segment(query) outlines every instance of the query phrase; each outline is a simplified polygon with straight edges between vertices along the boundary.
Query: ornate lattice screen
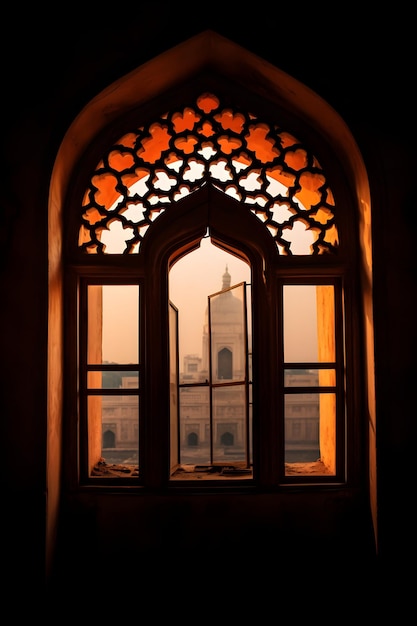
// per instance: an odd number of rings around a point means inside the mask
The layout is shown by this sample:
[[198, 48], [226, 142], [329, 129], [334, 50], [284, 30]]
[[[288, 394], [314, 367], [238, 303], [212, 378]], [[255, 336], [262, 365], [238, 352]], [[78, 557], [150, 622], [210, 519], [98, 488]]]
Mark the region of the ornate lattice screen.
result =
[[337, 253], [338, 235], [333, 209], [334, 200], [323, 170], [310, 150], [289, 133], [260, 119], [254, 115], [223, 106], [216, 95], [205, 93], [197, 98], [195, 105], [166, 114], [147, 125], [127, 133], [106, 152], [93, 174], [83, 199], [79, 241], [80, 248], [90, 254], [137, 254], [147, 230], [162, 212], [171, 210], [175, 203], [204, 185], [210, 184], [239, 201], [243, 210], [251, 210], [264, 224], [275, 242], [280, 255], [311, 255]]

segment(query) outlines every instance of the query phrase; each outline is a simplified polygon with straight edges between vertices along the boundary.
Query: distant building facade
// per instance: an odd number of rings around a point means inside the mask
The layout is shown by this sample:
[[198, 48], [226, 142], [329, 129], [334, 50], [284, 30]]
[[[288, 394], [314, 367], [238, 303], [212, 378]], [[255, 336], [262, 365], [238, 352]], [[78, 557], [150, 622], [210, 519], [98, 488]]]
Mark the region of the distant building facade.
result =
[[[138, 399], [137, 395], [108, 396], [102, 396], [102, 455], [105, 459], [107, 463], [126, 464], [138, 464], [139, 421], [138, 416]], [[121, 375], [120, 380], [120, 387], [126, 389], [134, 389], [138, 387], [138, 378], [134, 376]]]
[[[246, 314], [243, 299], [244, 283], [236, 292], [231, 286], [231, 277], [226, 266], [222, 279], [222, 290], [212, 300], [206, 310], [202, 336], [202, 356], [195, 354], [187, 354], [180, 365], [179, 382], [179, 443], [181, 463], [206, 464], [214, 462], [252, 461], [251, 345], [246, 326]], [[103, 396], [102, 414], [103, 456], [109, 463], [134, 463], [137, 458], [138, 442], [138, 402], [136, 396]], [[289, 462], [315, 461], [319, 456], [319, 397], [316, 393], [304, 394], [285, 394], [285, 460]], [[285, 386], [313, 387], [318, 385], [318, 371], [286, 370], [285, 375]], [[137, 378], [133, 376], [122, 376], [120, 383], [123, 388], [137, 387]]]

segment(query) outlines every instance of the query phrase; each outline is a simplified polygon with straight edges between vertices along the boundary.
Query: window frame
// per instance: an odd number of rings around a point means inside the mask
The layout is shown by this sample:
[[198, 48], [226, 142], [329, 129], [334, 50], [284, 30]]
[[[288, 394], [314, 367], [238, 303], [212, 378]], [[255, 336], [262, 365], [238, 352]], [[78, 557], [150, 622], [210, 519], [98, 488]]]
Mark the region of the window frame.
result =
[[[143, 424], [144, 384], [143, 350], [142, 313], [142, 301], [143, 281], [139, 278], [124, 278], [105, 275], [101, 277], [97, 276], [81, 276], [78, 284], [79, 298], [79, 372], [78, 376], [79, 394], [79, 414], [80, 432], [79, 447], [80, 459], [79, 472], [80, 482], [84, 484], [93, 483], [95, 479], [91, 474], [91, 464], [89, 450], [92, 437], [98, 437], [98, 433], [90, 434], [88, 401], [90, 397], [103, 396], [138, 396], [138, 445], [139, 471], [142, 464], [141, 456]], [[88, 305], [89, 301], [88, 288], [92, 286], [133, 286], [138, 286], [138, 363], [89, 363], [88, 354], [88, 330], [89, 326], [88, 313]], [[93, 388], [89, 386], [88, 379], [89, 372], [129, 371], [138, 372], [138, 385], [136, 389], [114, 388]], [[117, 484], [121, 477], [114, 477], [108, 476], [105, 482]], [[140, 482], [135, 473], [133, 477], [128, 479], [132, 482]], [[138, 475], [144, 474], [142, 469]], [[99, 476], [98, 480], [102, 480], [103, 476]]]
[[[323, 483], [344, 484], [347, 480], [347, 469], [346, 460], [347, 456], [346, 443], [347, 421], [348, 417], [347, 410], [345, 379], [346, 363], [345, 330], [345, 295], [343, 274], [337, 271], [311, 274], [307, 277], [297, 276], [280, 275], [277, 280], [278, 292], [277, 314], [281, 313], [281, 317], [278, 322], [278, 331], [279, 335], [278, 344], [283, 349], [278, 349], [277, 353], [279, 361], [277, 367], [280, 379], [280, 407], [279, 412], [283, 416], [279, 423], [280, 435], [280, 460], [279, 475], [281, 484], [307, 484], [319, 482]], [[335, 440], [335, 474], [314, 476], [290, 476], [285, 473], [285, 408], [284, 403], [286, 394], [298, 393], [295, 391], [289, 392], [290, 387], [285, 386], [285, 372], [289, 369], [300, 369], [335, 370], [335, 385], [327, 387], [323, 386], [300, 388], [299, 394], [312, 393], [322, 394], [335, 393], [335, 417], [334, 432]], [[328, 286], [334, 287], [334, 329], [335, 351], [334, 362], [307, 362], [285, 361], [284, 355], [283, 304], [283, 287], [295, 285]]]
[[[260, 375], [252, 399], [258, 411], [269, 418], [253, 427], [253, 481], [231, 482], [230, 487], [273, 489], [311, 485], [356, 484], [361, 475], [362, 459], [358, 436], [363, 432], [359, 420], [362, 395], [360, 369], [352, 365], [360, 363], [360, 322], [357, 304], [359, 300], [356, 284], [359, 279], [357, 255], [357, 220], [349, 221], [350, 195], [336, 163], [332, 162], [324, 145], [319, 143], [324, 153], [319, 155], [338, 198], [335, 209], [340, 238], [338, 255], [300, 256], [279, 256], [271, 241], [267, 242], [260, 223], [254, 225], [257, 235], [253, 240], [249, 237], [247, 224], [243, 229], [230, 215], [224, 214], [218, 222], [211, 225], [212, 238], [227, 251], [237, 252], [249, 262], [254, 271], [252, 298], [253, 342], [257, 342], [258, 349], [252, 360], [253, 373], [265, 372], [261, 365], [261, 354], [266, 354], [269, 367], [273, 362], [271, 343], [279, 351], [282, 345], [279, 323], [269, 314], [280, 285], [291, 280], [336, 280], [343, 285], [345, 361], [345, 419], [343, 443], [337, 452], [341, 459], [336, 477], [288, 479], [274, 457], [269, 441], [283, 441], [280, 399], [273, 397], [266, 401], [272, 386]], [[168, 310], [168, 283], [169, 267], [176, 259], [197, 247], [207, 228], [207, 215], [203, 221], [194, 208], [220, 199], [220, 194], [227, 206], [236, 202], [208, 185], [178, 202], [173, 213], [159, 216], [145, 238], [139, 255], [111, 255], [98, 258], [93, 255], [80, 254], [73, 244], [77, 226], [73, 210], [67, 221], [67, 259], [66, 266], [69, 301], [66, 310], [69, 329], [66, 346], [68, 381], [66, 388], [69, 409], [65, 427], [69, 444], [67, 469], [69, 481], [74, 487], [93, 485], [123, 487], [127, 485], [158, 489], [180, 489], [188, 486], [169, 483], [169, 418], [161, 433], [149, 419], [144, 420], [139, 430], [140, 454], [143, 464], [139, 479], [87, 479], [80, 462], [83, 457], [81, 439], [86, 436], [79, 411], [79, 388], [77, 367], [80, 321], [77, 310], [82, 281], [92, 279], [122, 281], [138, 280], [142, 283], [141, 314], [143, 321], [140, 332], [144, 367], [144, 396], [141, 413], [149, 415], [159, 413], [169, 416], [169, 397], [158, 398], [157, 380], [160, 373], [168, 381], [169, 373], [165, 347], [168, 343], [168, 323], [160, 332], [155, 330], [154, 311], [159, 310], [159, 324], [163, 321], [162, 311]], [[69, 206], [78, 203], [84, 189], [86, 162], [94, 163], [109, 134], [108, 128], [95, 146], [91, 146], [80, 167], [68, 201]], [[261, 331], [259, 319], [267, 317], [266, 329]], [[111, 129], [111, 136], [120, 136], [120, 130], [117, 126]], [[315, 136], [310, 129], [306, 134], [307, 140]], [[205, 483], [198, 489], [213, 488], [211, 484]], [[166, 237], [165, 224], [171, 236]], [[301, 134], [296, 123], [295, 132]], [[196, 489], [195, 481], [189, 488]], [[313, 146], [316, 153], [316, 139]]]
[[[206, 390], [207, 421], [203, 426], [209, 430], [209, 444], [207, 454], [210, 460], [202, 462], [208, 469], [220, 472], [223, 464], [222, 477], [226, 474], [239, 476], [243, 474], [252, 476], [252, 448], [250, 442], [252, 438], [252, 383], [251, 368], [249, 364], [251, 357], [251, 350], [248, 343], [249, 323], [247, 311], [248, 303], [247, 293], [251, 290], [251, 284], [244, 281], [225, 287], [221, 290], [207, 295], [207, 364], [206, 379], [192, 382], [181, 380], [177, 373], [177, 397], [175, 403], [178, 434], [178, 450], [174, 461], [171, 465], [170, 479], [175, 480], [179, 475], [184, 477], [183, 471], [187, 465], [190, 470], [191, 462], [187, 463], [183, 459], [181, 424], [182, 394], [184, 390], [191, 390], [192, 393]], [[212, 332], [213, 324], [213, 302], [225, 293], [232, 293], [239, 288], [241, 292], [241, 320], [242, 334], [241, 341], [244, 367], [240, 378], [236, 379], [233, 374], [233, 354], [229, 348], [224, 347], [219, 351], [213, 349], [213, 336]], [[219, 442], [215, 432], [220, 425], [219, 417], [216, 407], [216, 394], [221, 389], [239, 389], [243, 389], [243, 420], [241, 457], [233, 462], [233, 469], [227, 466], [232, 465], [231, 460], [222, 462], [214, 453], [214, 449]], [[220, 371], [220, 354], [226, 350], [230, 355], [230, 361], [227, 365], [230, 369], [226, 378], [215, 374], [216, 371]], [[179, 344], [176, 340], [176, 365], [179, 372]], [[177, 339], [178, 335], [178, 316], [175, 330]], [[170, 301], [170, 305], [178, 315], [178, 310]], [[201, 460], [195, 463], [201, 468]]]

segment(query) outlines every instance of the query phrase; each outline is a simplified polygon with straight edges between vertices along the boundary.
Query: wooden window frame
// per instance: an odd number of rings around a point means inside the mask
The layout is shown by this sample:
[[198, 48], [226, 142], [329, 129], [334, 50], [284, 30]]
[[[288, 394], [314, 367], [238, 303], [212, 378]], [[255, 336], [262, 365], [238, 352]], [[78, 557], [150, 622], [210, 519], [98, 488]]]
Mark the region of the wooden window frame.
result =
[[[78, 235], [77, 211], [69, 210], [66, 228], [66, 293], [68, 297], [66, 333], [66, 390], [68, 418], [65, 425], [68, 482], [74, 487], [97, 485], [115, 488], [136, 487], [154, 490], [196, 489], [196, 482], [173, 484], [169, 481], [169, 455], [170, 445], [168, 392], [160, 394], [160, 381], [170, 380], [166, 347], [169, 343], [167, 318], [169, 269], [176, 260], [197, 248], [208, 227], [216, 245], [250, 263], [253, 273], [254, 342], [258, 346], [252, 365], [255, 375], [254, 407], [262, 418], [256, 421], [253, 434], [253, 481], [243, 481], [239, 488], [278, 489], [297, 486], [356, 485], [360, 479], [363, 461], [361, 452], [362, 428], [360, 423], [362, 392], [358, 279], [357, 224], [350, 212], [351, 201], [344, 179], [323, 143], [308, 129], [305, 136], [322, 151], [320, 158], [327, 166], [327, 173], [337, 197], [335, 213], [340, 236], [340, 245], [336, 255], [280, 256], [271, 237], [258, 218], [249, 217], [250, 210], [242, 212], [240, 203], [208, 184], [181, 200], [157, 218], [144, 238], [139, 255], [87, 255], [74, 246]], [[286, 477], [283, 463], [276, 460], [277, 449], [283, 451], [283, 380], [277, 397], [268, 370], [280, 375], [273, 363], [283, 344], [277, 316], [280, 287], [287, 281], [312, 281], [332, 281], [341, 286], [344, 327], [338, 330], [344, 341], [343, 372], [339, 370], [339, 380], [344, 379], [343, 421], [339, 418], [339, 430], [342, 434], [337, 443], [337, 470], [332, 476]], [[86, 442], [85, 421], [80, 412], [79, 379], [79, 344], [82, 319], [79, 309], [80, 285], [87, 280], [140, 281], [142, 293], [141, 318], [141, 335], [144, 389], [141, 413], [144, 417], [140, 427], [140, 457], [143, 462], [139, 478], [94, 478], [87, 476], [85, 456]], [[97, 156], [108, 138], [121, 136], [117, 125], [105, 132], [96, 146], [91, 146], [82, 162], [68, 201], [71, 207], [79, 203], [85, 189], [86, 174], [99, 160]], [[295, 121], [296, 134], [302, 135], [303, 127]], [[265, 105], [265, 112], [276, 115], [275, 109]], [[144, 118], [151, 118], [153, 112], [145, 108]], [[198, 489], [213, 488], [206, 481]], [[168, 108], [165, 99], [160, 106], [161, 111]], [[129, 118], [137, 118], [140, 112], [134, 111]], [[235, 489], [238, 482], [232, 481], [229, 488]], [[251, 105], [263, 103], [250, 99]]]
[[[88, 435], [82, 413], [82, 394], [72, 401], [73, 411], [77, 416], [70, 438], [73, 461], [77, 459], [77, 469], [72, 471], [73, 483], [79, 485], [119, 488], [134, 487], [157, 489], [196, 489], [196, 481], [174, 483], [169, 480], [169, 402], [168, 385], [169, 373], [166, 347], [169, 341], [167, 317], [169, 268], [179, 258], [196, 248], [209, 227], [213, 240], [224, 249], [239, 255], [251, 264], [253, 276], [253, 341], [257, 348], [253, 354], [254, 390], [254, 413], [260, 416], [254, 424], [253, 441], [253, 480], [222, 481], [221, 488], [259, 489], [295, 486], [348, 484], [358, 471], [355, 467], [354, 421], [356, 396], [349, 393], [348, 386], [340, 391], [337, 446], [337, 469], [333, 475], [286, 476], [282, 462], [283, 416], [282, 400], [284, 396], [283, 382], [275, 387], [286, 365], [276, 357], [281, 351], [282, 339], [278, 312], [283, 308], [279, 294], [283, 284], [335, 284], [340, 294], [340, 305], [344, 310], [344, 329], [339, 324], [338, 337], [347, 337], [346, 354], [337, 365], [339, 380], [358, 379], [352, 367], [355, 358], [349, 353], [356, 344], [354, 324], [349, 315], [355, 309], [354, 292], [345, 264], [332, 257], [279, 257], [258, 220], [248, 212], [245, 219], [237, 212], [239, 203], [214, 189], [206, 187], [179, 203], [175, 210], [158, 218], [148, 239], [144, 241], [143, 250], [139, 257], [127, 256], [102, 260], [99, 266], [72, 266], [69, 272], [71, 299], [68, 340], [72, 345], [69, 351], [72, 368], [70, 388], [79, 389], [78, 372], [84, 369], [83, 358], [75, 368], [83, 344], [73, 345], [84, 338], [83, 327], [86, 319], [80, 296], [86, 283], [128, 284], [135, 282], [141, 285], [141, 343], [144, 347], [143, 360], [144, 396], [140, 411], [143, 418], [140, 428], [140, 457], [142, 461], [139, 477], [88, 477], [86, 455]], [[198, 490], [219, 486], [216, 480], [199, 483]]]

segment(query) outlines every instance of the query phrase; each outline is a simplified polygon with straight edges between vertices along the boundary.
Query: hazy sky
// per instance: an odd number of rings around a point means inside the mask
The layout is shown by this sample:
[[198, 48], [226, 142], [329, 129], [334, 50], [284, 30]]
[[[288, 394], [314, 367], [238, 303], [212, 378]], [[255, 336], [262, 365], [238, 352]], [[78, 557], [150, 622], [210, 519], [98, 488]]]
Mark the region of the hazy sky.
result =
[[[179, 310], [180, 359], [183, 355], [195, 353], [202, 356], [202, 333], [207, 305], [207, 296], [222, 289], [222, 277], [226, 267], [231, 276], [231, 286], [244, 281], [251, 283], [250, 269], [246, 263], [210, 244], [210, 238], [202, 239], [200, 249], [186, 256], [173, 267], [170, 273], [170, 298]], [[286, 286], [284, 309], [285, 359], [289, 361], [315, 361], [317, 357], [317, 320], [316, 315], [315, 286]]]
[[[250, 283], [250, 270], [246, 263], [212, 245], [209, 238], [203, 238], [200, 248], [186, 256], [175, 264], [169, 274], [170, 298], [179, 311], [180, 359], [186, 354], [198, 354], [202, 357], [202, 335], [208, 296], [222, 290], [222, 279], [226, 266], [231, 276], [231, 285], [245, 281]], [[103, 360], [118, 363], [128, 363], [137, 362], [137, 334], [138, 294], [136, 286], [106, 286], [103, 291]], [[133, 315], [128, 315], [129, 310]]]
[[244, 262], [212, 245], [209, 238], [203, 238], [199, 249], [191, 253], [176, 263], [170, 272], [170, 298], [179, 311], [179, 335], [181, 347], [181, 357], [187, 354], [197, 354], [202, 355], [202, 334], [208, 300], [208, 295], [218, 292], [222, 289], [222, 278], [226, 268], [231, 276], [231, 286], [244, 281], [250, 283], [251, 278], [249, 266]]
[[[173, 266], [169, 275], [170, 298], [177, 308], [179, 319], [180, 367], [185, 354], [197, 354], [202, 357], [202, 335], [209, 295], [222, 290], [222, 278], [227, 266], [231, 279], [231, 286], [245, 281], [250, 284], [251, 279], [249, 266], [244, 262], [212, 245], [208, 237], [202, 240], [200, 248], [184, 257]], [[104, 311], [103, 334], [103, 360], [120, 363], [132, 363], [138, 361], [137, 346], [137, 324], [138, 306], [137, 287], [130, 286], [107, 287], [103, 291]], [[286, 287], [284, 312], [286, 348], [285, 359], [289, 361], [314, 361], [317, 357], [317, 331], [315, 293], [315, 286]], [[134, 314], [129, 316], [129, 310]]]

